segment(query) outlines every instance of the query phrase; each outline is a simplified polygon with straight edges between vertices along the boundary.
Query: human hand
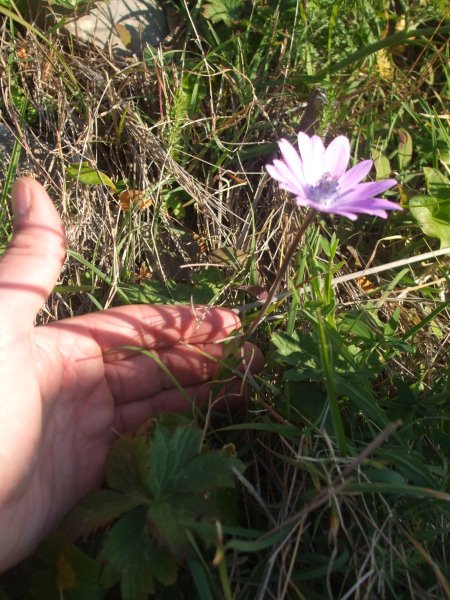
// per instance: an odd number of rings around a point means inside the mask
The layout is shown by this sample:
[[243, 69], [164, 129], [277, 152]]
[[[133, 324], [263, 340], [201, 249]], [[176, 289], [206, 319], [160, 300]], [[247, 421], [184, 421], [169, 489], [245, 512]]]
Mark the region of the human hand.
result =
[[[215, 377], [222, 351], [221, 345], [213, 342], [226, 337], [240, 325], [237, 316], [225, 309], [199, 307], [138, 305], [115, 308], [34, 328], [35, 315], [55, 285], [65, 254], [65, 239], [62, 224], [47, 194], [37, 182], [30, 178], [16, 181], [13, 191], [13, 208], [15, 216], [15, 236], [0, 262], [0, 570], [5, 570], [29, 554], [41, 539], [48, 535], [77, 500], [100, 485], [106, 456], [111, 445], [121, 432], [134, 430], [148, 417], [160, 411], [181, 411], [189, 409], [189, 403], [157, 362], [161, 361], [190, 396], [195, 404], [207, 401], [209, 389], [208, 382]], [[248, 344], [245, 356], [252, 369], [259, 369], [262, 359], [258, 350]], [[157, 357], [156, 361], [142, 352], [126, 350], [125, 346], [145, 349]]]

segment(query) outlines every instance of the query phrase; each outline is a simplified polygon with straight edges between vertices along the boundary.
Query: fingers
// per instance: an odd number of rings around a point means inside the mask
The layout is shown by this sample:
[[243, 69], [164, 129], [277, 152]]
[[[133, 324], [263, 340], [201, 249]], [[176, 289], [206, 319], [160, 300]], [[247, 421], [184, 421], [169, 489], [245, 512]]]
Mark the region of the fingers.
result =
[[[166, 381], [167, 389], [162, 385], [158, 391], [149, 380], [148, 363], [146, 368], [143, 363], [133, 364], [132, 368], [135, 384], [128, 395], [116, 397], [116, 414], [114, 429], [120, 432], [133, 432], [148, 418], [162, 412], [193, 412], [196, 408], [200, 408], [209, 402], [213, 402], [215, 407], [221, 410], [229, 406], [233, 407], [241, 403], [248, 393], [248, 371], [257, 372], [262, 368], [263, 358], [259, 349], [247, 342], [239, 369], [243, 376], [231, 376], [220, 381], [214, 378], [218, 373], [219, 366], [221, 361], [214, 361], [202, 369], [200, 361], [195, 370], [195, 377], [190, 377], [185, 372], [185, 381], [191, 381], [191, 385], [183, 385], [181, 389], [174, 386], [172, 381]], [[123, 362], [135, 362], [136, 356]], [[195, 368], [195, 363], [190, 365]]]
[[[117, 404], [132, 403], [155, 396], [164, 390], [180, 391], [180, 389], [214, 380], [223, 362], [223, 346], [216, 344], [201, 344], [193, 346], [180, 344], [163, 350], [157, 350], [152, 353], [153, 357], [140, 353], [126, 359], [105, 364], [105, 374], [108, 384]], [[247, 343], [236, 367], [242, 371], [248, 370], [257, 371], [262, 367], [262, 356], [260, 350], [250, 344]], [[165, 410], [176, 410], [169, 405]], [[224, 377], [232, 377], [230, 373]]]
[[239, 318], [231, 311], [226, 309], [192, 306], [135, 305], [119, 307], [52, 324], [52, 326], [69, 333], [88, 336], [94, 338], [104, 354], [105, 362], [113, 362], [124, 358], [136, 352], [124, 349], [127, 346], [142, 348], [150, 350], [169, 347], [181, 342], [192, 344], [213, 342], [223, 339], [240, 326]]
[[219, 397], [213, 397], [211, 387], [208, 383], [186, 387], [183, 394], [176, 390], [164, 390], [155, 396], [146, 400], [118, 406], [116, 410], [115, 421], [112, 428], [114, 432], [125, 433], [134, 432], [149, 418], [158, 414], [171, 412], [192, 414], [197, 410], [212, 402], [215, 408], [222, 410], [228, 407], [233, 408], [242, 403], [245, 396], [242, 383], [235, 381], [233, 385], [229, 385], [226, 389], [222, 389]]
[[65, 237], [61, 221], [48, 195], [38, 182], [30, 178], [23, 178], [16, 181], [12, 191], [12, 206], [15, 218], [13, 239], [0, 261], [0, 298], [2, 305], [2, 316], [6, 318], [10, 316], [15, 325], [24, 324], [29, 327], [35, 315], [52, 290], [58, 277], [65, 254]]

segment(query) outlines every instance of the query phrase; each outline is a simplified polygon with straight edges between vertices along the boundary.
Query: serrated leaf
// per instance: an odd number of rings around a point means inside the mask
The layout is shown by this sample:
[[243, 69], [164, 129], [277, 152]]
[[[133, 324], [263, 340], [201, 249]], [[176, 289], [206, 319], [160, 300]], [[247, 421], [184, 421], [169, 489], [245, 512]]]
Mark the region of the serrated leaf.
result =
[[108, 176], [107, 174], [97, 169], [92, 167], [86, 162], [78, 162], [76, 163], [72, 163], [67, 169], [67, 177], [70, 179], [76, 179], [81, 183], [87, 185], [106, 185], [114, 191], [116, 191], [116, 186]]
[[243, 464], [237, 459], [229, 456], [222, 452], [210, 452], [199, 455], [177, 473], [168, 487], [169, 490], [175, 493], [188, 494], [196, 494], [217, 488], [231, 487], [234, 481], [233, 472], [233, 468], [238, 470], [239, 472], [243, 471]]
[[125, 494], [110, 490], [98, 490], [85, 497], [69, 514], [66, 518], [62, 526], [62, 530], [72, 539], [79, 537], [86, 537], [95, 532], [98, 528], [106, 525], [119, 517], [124, 513], [133, 509], [145, 502], [144, 496]]
[[154, 581], [151, 562], [151, 542], [147, 526], [147, 508], [139, 507], [124, 516], [111, 528], [104, 546], [100, 554], [100, 559], [106, 563], [102, 576], [102, 583], [108, 587], [115, 583], [118, 577], [120, 578], [121, 596], [123, 600], [146, 600], [149, 594], [154, 592]]
[[242, 8], [242, 0], [210, 0], [203, 5], [203, 13], [206, 19], [208, 19], [215, 23], [222, 21], [227, 25], [231, 25], [233, 21], [237, 20], [239, 18]]
[[410, 134], [406, 129], [400, 128], [398, 131], [399, 142], [398, 147], [398, 157], [399, 169], [401, 170], [405, 169], [410, 162], [412, 158], [413, 150], [413, 143], [412, 138]]
[[154, 434], [149, 448], [148, 457], [149, 472], [148, 483], [148, 487], [151, 493], [155, 498], [166, 492], [166, 488], [171, 485], [173, 480], [184, 466], [199, 454], [202, 435], [199, 429], [191, 427], [179, 427], [172, 432], [159, 424], [156, 424]]
[[134, 491], [141, 493], [146, 493], [145, 483], [147, 478], [147, 452], [145, 439], [141, 436], [132, 437], [128, 435], [123, 435], [113, 446], [108, 455], [105, 470], [105, 477], [107, 485], [115, 490], [128, 493]]
[[178, 566], [176, 559], [172, 556], [168, 550], [157, 545], [156, 540], [150, 540], [148, 555], [149, 555], [149, 559], [155, 579], [164, 586], [169, 586], [174, 584], [177, 580]]
[[173, 431], [157, 423], [149, 449], [149, 472], [148, 487], [154, 499], [150, 501], [148, 513], [152, 529], [161, 543], [168, 546], [176, 556], [186, 556], [191, 546], [188, 532], [198, 533], [205, 543], [212, 542], [210, 527], [206, 538], [197, 528], [206, 520], [220, 516], [211, 497], [211, 491], [232, 486], [234, 481], [234, 469], [243, 470], [243, 464], [228, 452], [222, 451], [213, 451], [201, 452], [202, 433], [198, 428], [191, 426], [181, 426]]
[[199, 494], [216, 488], [229, 487], [233, 485], [233, 469], [243, 471], [243, 466], [240, 461], [224, 452], [216, 451], [211, 451], [199, 454], [202, 437], [200, 429], [189, 427], [181, 427], [172, 432], [157, 424], [149, 450], [149, 475], [148, 486], [151, 493], [156, 498], [164, 494], [174, 494], [178, 495]]
[[162, 499], [151, 503], [148, 513], [152, 528], [156, 533], [159, 541], [170, 548], [171, 552], [176, 556], [180, 558], [187, 556], [191, 546], [189, 536], [187, 532], [194, 527], [196, 518], [213, 512], [209, 504], [206, 500], [197, 497], [185, 498], [180, 496], [177, 501], [173, 497], [174, 503], [173, 504], [167, 500]]

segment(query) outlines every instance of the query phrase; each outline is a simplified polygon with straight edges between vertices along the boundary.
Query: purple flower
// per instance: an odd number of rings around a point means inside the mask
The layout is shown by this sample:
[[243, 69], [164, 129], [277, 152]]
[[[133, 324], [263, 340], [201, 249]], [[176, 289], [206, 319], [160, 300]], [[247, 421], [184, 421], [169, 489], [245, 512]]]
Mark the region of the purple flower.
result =
[[387, 218], [387, 210], [402, 210], [398, 204], [376, 196], [397, 184], [396, 180], [388, 179], [380, 181], [359, 183], [367, 176], [373, 165], [373, 161], [367, 159], [346, 171], [350, 156], [350, 142], [345, 136], [339, 136], [332, 141], [326, 149], [321, 139], [315, 135], [311, 137], [301, 131], [298, 135], [299, 152], [285, 139], [280, 140], [279, 145], [282, 156], [281, 160], [275, 159], [272, 164], [266, 166], [268, 173], [281, 184], [281, 188], [295, 195], [296, 203], [300, 206], [309, 206], [320, 212], [338, 214], [355, 221], [359, 212]]

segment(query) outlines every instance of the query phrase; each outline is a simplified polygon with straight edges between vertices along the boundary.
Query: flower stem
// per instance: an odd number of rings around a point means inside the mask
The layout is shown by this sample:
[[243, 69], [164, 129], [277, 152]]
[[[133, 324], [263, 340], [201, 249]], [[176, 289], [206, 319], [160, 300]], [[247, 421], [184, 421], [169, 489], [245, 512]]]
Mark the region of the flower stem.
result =
[[315, 218], [317, 211], [311, 208], [307, 214], [287, 252], [282, 264], [278, 272], [277, 276], [270, 289], [267, 297], [259, 312], [253, 321], [240, 339], [240, 343], [248, 339], [254, 332], [263, 319], [271, 303], [289, 266], [291, 260], [299, 245], [306, 230]]
[[322, 367], [331, 415], [336, 440], [340, 455], [344, 456], [348, 454], [345, 432], [340, 412], [336, 387], [335, 382], [335, 375], [333, 365], [332, 349], [330, 347], [322, 314], [319, 307], [316, 312], [318, 331], [319, 335], [321, 359]]

